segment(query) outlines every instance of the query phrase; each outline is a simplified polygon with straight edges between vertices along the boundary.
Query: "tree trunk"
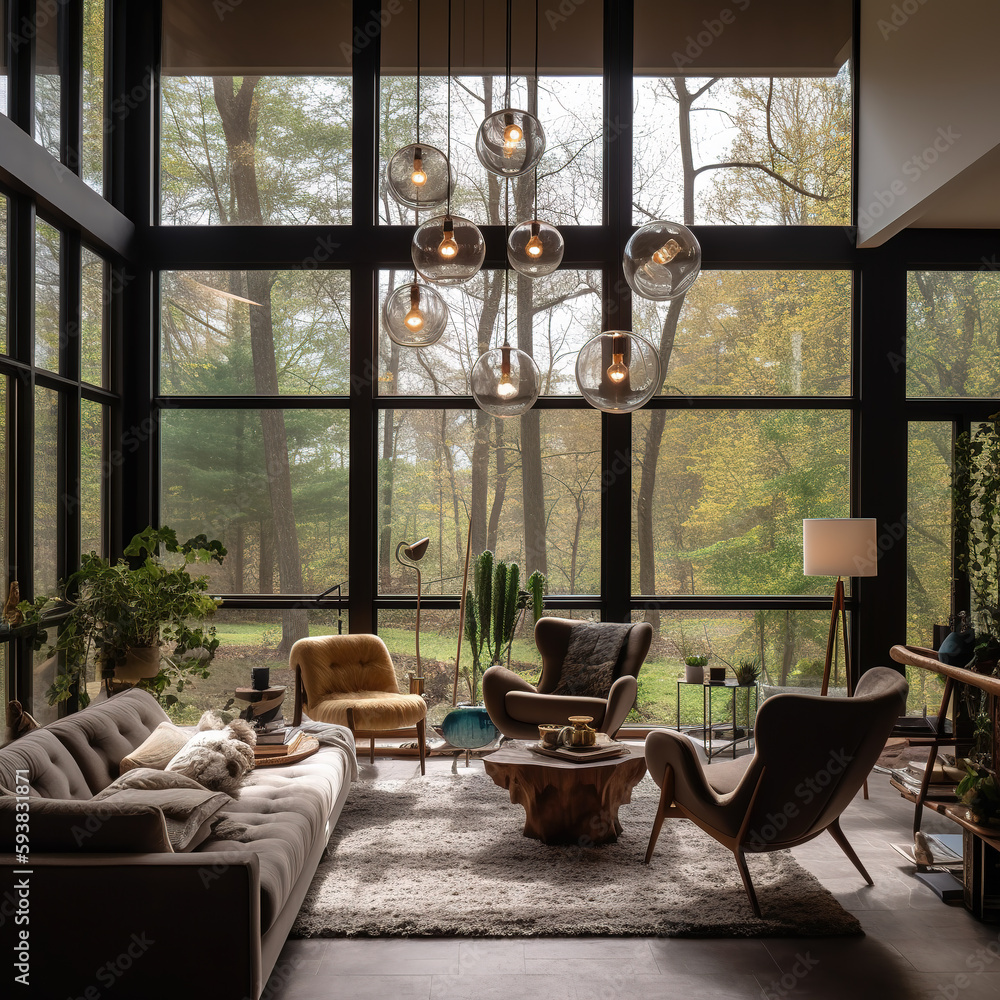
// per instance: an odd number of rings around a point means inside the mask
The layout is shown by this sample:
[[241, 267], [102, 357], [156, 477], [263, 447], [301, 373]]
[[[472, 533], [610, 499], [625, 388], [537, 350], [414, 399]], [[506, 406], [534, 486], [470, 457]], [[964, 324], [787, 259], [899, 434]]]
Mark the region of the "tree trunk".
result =
[[[473, 450], [471, 511], [472, 523], [471, 554], [475, 557], [487, 548], [487, 502], [488, 468], [490, 429], [493, 418], [477, 407], [475, 411], [475, 430]], [[498, 271], [490, 273], [484, 272], [484, 300], [477, 331], [476, 357], [469, 359], [474, 364], [479, 356], [490, 349], [502, 296], [503, 284], [503, 273]]]
[[[385, 592], [390, 589], [392, 562], [392, 503], [394, 479], [394, 455], [396, 431], [394, 411], [386, 410], [382, 412], [383, 423], [381, 453], [379, 468], [380, 496], [379, 500], [380, 506], [379, 552], [378, 557], [380, 591]], [[388, 368], [393, 377], [393, 385], [397, 386], [399, 355], [399, 346], [390, 338], [390, 354]]]
[[496, 554], [499, 522], [505, 497], [509, 474], [504, 437], [504, 421], [499, 418], [493, 418], [496, 432], [495, 452], [496, 456], [496, 480], [487, 529], [486, 547]]
[[271, 522], [261, 520], [259, 527], [260, 534], [259, 545], [259, 585], [258, 589], [261, 594], [272, 594], [274, 590], [273, 583], [274, 571], [273, 556], [274, 558], [272, 528]]
[[[254, 92], [258, 78], [247, 76], [235, 92], [233, 77], [213, 77], [214, 94], [226, 139], [238, 224], [263, 225], [255, 165], [255, 146], [257, 130], [257, 111]], [[284, 412], [280, 409], [263, 408], [260, 415], [281, 590], [285, 593], [302, 593], [301, 565], [294, 512]], [[250, 305], [250, 330], [256, 392], [260, 395], [276, 395], [278, 391], [271, 304], [271, 271], [248, 271], [247, 276], [247, 296], [257, 305]], [[282, 616], [282, 642], [278, 652], [287, 653], [294, 641], [308, 634], [308, 619], [306, 610], [285, 611]]]
[[[524, 528], [524, 550], [525, 570], [528, 574], [536, 570], [548, 576], [546, 540], [544, 489], [542, 470], [540, 430], [540, 411], [533, 407], [520, 417], [522, 480], [522, 501]], [[517, 279], [517, 348], [533, 356], [532, 343], [533, 295], [532, 280], [520, 274]]]
[[[653, 521], [653, 501], [656, 479], [656, 468], [665, 422], [666, 410], [651, 410], [649, 427], [644, 444], [639, 487], [637, 498], [637, 543], [639, 558], [639, 578], [640, 592], [644, 595], [656, 594]], [[690, 127], [690, 115], [694, 97], [687, 89], [685, 77], [673, 77], [678, 103], [678, 128], [682, 167], [684, 224], [692, 225], [694, 213], [694, 196], [693, 151]], [[684, 299], [683, 295], [670, 302], [661, 332], [658, 348], [661, 384], [657, 389], [658, 394], [662, 391], [675, 339], [678, 320]], [[659, 609], [651, 608], [646, 610], [644, 618], [653, 625], [654, 631], [659, 634], [661, 623]]]

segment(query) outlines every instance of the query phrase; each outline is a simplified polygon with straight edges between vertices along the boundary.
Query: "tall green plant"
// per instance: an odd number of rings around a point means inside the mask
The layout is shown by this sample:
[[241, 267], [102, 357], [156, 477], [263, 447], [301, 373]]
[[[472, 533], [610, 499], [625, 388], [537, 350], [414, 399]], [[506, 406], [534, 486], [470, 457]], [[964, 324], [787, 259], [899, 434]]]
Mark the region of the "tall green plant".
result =
[[[67, 700], [75, 692], [82, 708], [90, 701], [86, 687], [89, 664], [93, 661], [98, 677], [111, 677], [116, 665], [124, 663], [131, 648], [162, 646], [158, 675], [138, 683], [167, 705], [177, 703], [177, 696], [164, 693], [171, 685], [180, 694], [188, 677], [208, 677], [208, 667], [219, 645], [214, 627], [205, 627], [202, 620], [215, 613], [218, 602], [208, 594], [209, 577], [192, 575], [190, 568], [197, 563], [222, 562], [227, 551], [221, 542], [200, 535], [180, 544], [173, 529], [149, 527], [132, 538], [121, 559], [114, 563], [91, 552], [82, 556], [80, 569], [60, 584], [61, 599], [45, 597], [19, 605], [27, 624], [36, 625], [35, 648], [60, 657], [59, 671], [46, 695], [50, 705]], [[56, 641], [46, 643], [49, 612], [55, 614]]]
[[541, 616], [543, 607], [545, 576], [536, 570], [527, 581], [528, 590], [520, 590], [520, 569], [517, 564], [495, 559], [491, 550], [485, 550], [475, 561], [473, 576], [473, 589], [466, 593], [465, 637], [470, 646], [472, 662], [471, 674], [468, 678], [472, 702], [477, 704], [484, 651], [490, 664], [510, 660], [510, 650], [521, 614], [531, 604], [534, 620]]
[[977, 634], [977, 648], [981, 650], [1000, 643], [1000, 412], [992, 415], [972, 433], [964, 432], [956, 439], [952, 486], [955, 563], [958, 571], [967, 575], [972, 597], [971, 617]]

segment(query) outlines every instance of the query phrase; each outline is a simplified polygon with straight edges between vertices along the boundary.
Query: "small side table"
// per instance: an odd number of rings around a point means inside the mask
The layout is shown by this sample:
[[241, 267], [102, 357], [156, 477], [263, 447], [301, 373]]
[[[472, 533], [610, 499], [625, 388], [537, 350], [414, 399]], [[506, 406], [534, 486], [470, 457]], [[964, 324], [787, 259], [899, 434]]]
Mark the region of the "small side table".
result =
[[[723, 752], [728, 748], [732, 748], [732, 757], [736, 758], [736, 748], [739, 743], [746, 741], [750, 747], [753, 743], [753, 724], [759, 705], [759, 685], [755, 683], [748, 685], [740, 685], [734, 680], [728, 680], [723, 683], [715, 683], [705, 682], [693, 685], [682, 679], [677, 680], [677, 732], [682, 731], [680, 690], [682, 686], [699, 686], [703, 688], [703, 706], [701, 731], [705, 734], [706, 751], [710, 762], [713, 756]], [[731, 710], [731, 719], [733, 738], [729, 740], [714, 740], [715, 731], [712, 716], [712, 692], [716, 689], [724, 689], [730, 692]], [[747, 691], [745, 736], [737, 737], [737, 691]], [[751, 701], [749, 694], [753, 691], [753, 717], [750, 708]], [[713, 742], [723, 744], [717, 749], [713, 749]]]

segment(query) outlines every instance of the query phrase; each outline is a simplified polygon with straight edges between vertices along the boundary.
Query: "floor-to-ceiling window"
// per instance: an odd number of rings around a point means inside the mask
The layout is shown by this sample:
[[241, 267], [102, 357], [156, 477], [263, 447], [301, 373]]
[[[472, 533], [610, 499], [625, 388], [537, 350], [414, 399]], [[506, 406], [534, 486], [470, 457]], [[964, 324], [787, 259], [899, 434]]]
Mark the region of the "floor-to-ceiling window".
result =
[[[77, 566], [81, 550], [107, 552], [110, 538], [110, 486], [122, 453], [110, 446], [112, 415], [120, 406], [112, 370], [111, 304], [127, 270], [108, 244], [104, 215], [114, 213], [95, 191], [84, 189], [80, 176], [101, 192], [106, 164], [105, 5], [94, 0], [75, 0], [58, 4], [5, 4], [0, 110], [8, 133], [5, 145], [20, 166], [0, 165], [0, 361], [3, 474], [0, 489], [0, 545], [5, 573], [2, 585], [4, 600], [16, 581], [22, 599], [51, 593]], [[19, 697], [42, 722], [73, 704], [49, 703], [48, 693], [58, 665], [15, 633], [3, 632], [3, 699]], [[31, 136], [45, 152], [29, 146]]]
[[[857, 251], [850, 226], [853, 143], [850, 3], [823, 5], [792, 26], [767, 3], [731, 4], [725, 18], [654, 4], [538, 4], [526, 0], [513, 2], [510, 103], [537, 112], [549, 140], [538, 169], [507, 183], [485, 172], [473, 149], [483, 115], [508, 103], [503, 5], [453, 1], [449, 54], [446, 0], [415, 4], [305, 3], [294, 19], [268, 4], [209, 5], [186, 0], [124, 6], [72, 0], [19, 34], [36, 46], [7, 37], [0, 86], [11, 120], [77, 177], [49, 191], [52, 160], [31, 180], [1, 174], [6, 249], [4, 534], [8, 572], [31, 595], [71, 570], [80, 551], [111, 545], [151, 520], [220, 538], [230, 550], [212, 585], [227, 601], [217, 620], [223, 640], [211, 687], [191, 695], [215, 705], [259, 663], [281, 666], [295, 637], [339, 628], [380, 632], [393, 654], [402, 683], [415, 665], [415, 576], [394, 559], [398, 543], [431, 537], [422, 572], [421, 650], [431, 702], [450, 703], [466, 537], [474, 555], [487, 548], [547, 577], [549, 612], [655, 624], [634, 722], [670, 722], [681, 656], [705, 651], [721, 662], [757, 655], [773, 683], [814, 680], [824, 647], [832, 580], [801, 575], [801, 521], [805, 516], [877, 515], [886, 540], [878, 579], [861, 581], [849, 604], [869, 623], [905, 591], [910, 612], [879, 626], [859, 665], [886, 661], [887, 636], [922, 641], [949, 610], [948, 467], [953, 431], [989, 414], [986, 346], [995, 302], [979, 244], [959, 233], [904, 233], [880, 249]], [[379, 315], [387, 294], [413, 280], [409, 246], [417, 219], [387, 196], [383, 171], [389, 156], [417, 138], [449, 152], [457, 174], [452, 210], [482, 227], [486, 265], [468, 285], [441, 289], [451, 317], [440, 342], [419, 352], [392, 342]], [[650, 404], [631, 415], [601, 415], [578, 394], [573, 370], [580, 347], [599, 330], [630, 327], [658, 349], [662, 379]], [[704, 247], [703, 273], [684, 297], [658, 304], [628, 294], [620, 257], [632, 229], [658, 217], [689, 224]], [[472, 364], [505, 336], [539, 366], [540, 400], [525, 415], [502, 421], [477, 408], [468, 387]], [[535, 281], [505, 270], [507, 228], [534, 216], [558, 226], [567, 244], [561, 268]], [[910, 463], [909, 484], [866, 458], [886, 442]], [[513, 665], [531, 676], [537, 659], [526, 620], [513, 647]], [[42, 708], [47, 664], [35, 663], [33, 701]], [[72, 182], [109, 196], [104, 218]], [[132, 243], [115, 208], [131, 214]], [[965, 386], [952, 387], [967, 354]], [[31, 5], [12, 4], [10, 25]]]

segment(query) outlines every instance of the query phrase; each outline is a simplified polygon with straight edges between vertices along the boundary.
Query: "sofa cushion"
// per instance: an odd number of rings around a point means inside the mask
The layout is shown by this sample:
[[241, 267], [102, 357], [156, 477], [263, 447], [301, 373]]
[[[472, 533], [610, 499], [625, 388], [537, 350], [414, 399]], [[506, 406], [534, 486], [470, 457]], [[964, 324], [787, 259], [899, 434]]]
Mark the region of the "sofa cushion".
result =
[[212, 835], [201, 846], [199, 854], [237, 850], [257, 853], [259, 860], [261, 895], [261, 930], [266, 931], [274, 921], [303, 871], [306, 859], [318, 838], [328, 839], [327, 822], [342, 785], [350, 783], [351, 761], [339, 747], [322, 746], [318, 752], [298, 764], [255, 769], [244, 785], [239, 800], [229, 801], [219, 816], [232, 822], [220, 825], [221, 829], [240, 830], [240, 840], [228, 840]]
[[163, 771], [169, 762], [184, 746], [191, 737], [191, 733], [189, 729], [179, 727], [170, 722], [161, 722], [143, 743], [122, 759], [120, 763], [120, 772], [124, 773], [134, 768], [155, 768]]
[[[163, 813], [155, 804], [133, 802], [63, 800], [31, 796], [29, 800], [30, 852], [80, 853], [173, 853]], [[15, 795], [0, 795], [0, 853], [13, 851], [15, 846]]]
[[169, 783], [159, 787], [119, 787], [111, 786], [95, 796], [92, 802], [119, 807], [126, 805], [151, 805], [162, 810], [170, 843], [174, 852], [182, 853], [194, 850], [209, 836], [211, 824], [222, 808], [230, 802], [229, 797], [222, 792], [213, 792], [201, 787], [170, 786]]
[[67, 799], [89, 799], [118, 777], [121, 760], [144, 741], [167, 716], [154, 697], [144, 690], [130, 690], [107, 700], [93, 703], [83, 711], [56, 721], [26, 735], [0, 750], [0, 786], [14, 788], [16, 770], [28, 771], [28, 783], [33, 793], [46, 798]]

